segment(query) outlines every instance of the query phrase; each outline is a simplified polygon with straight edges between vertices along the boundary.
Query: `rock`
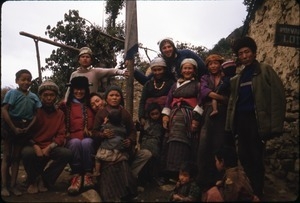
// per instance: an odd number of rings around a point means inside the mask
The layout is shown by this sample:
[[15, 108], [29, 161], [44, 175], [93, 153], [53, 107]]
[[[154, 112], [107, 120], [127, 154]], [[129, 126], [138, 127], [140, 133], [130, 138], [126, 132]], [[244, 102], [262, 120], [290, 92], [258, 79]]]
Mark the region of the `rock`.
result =
[[102, 202], [102, 201], [99, 195], [94, 189], [91, 189], [87, 191], [82, 193], [81, 195], [87, 199], [90, 201], [88, 202]]

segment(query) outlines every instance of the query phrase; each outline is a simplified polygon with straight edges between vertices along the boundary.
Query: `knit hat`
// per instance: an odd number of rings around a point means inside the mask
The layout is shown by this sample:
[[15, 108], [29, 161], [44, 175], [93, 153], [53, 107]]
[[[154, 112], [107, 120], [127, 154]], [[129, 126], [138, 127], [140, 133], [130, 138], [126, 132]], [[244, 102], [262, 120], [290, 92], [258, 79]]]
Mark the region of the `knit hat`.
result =
[[55, 92], [57, 94], [59, 93], [59, 89], [57, 85], [51, 80], [47, 80], [45, 81], [39, 86], [38, 90], [38, 94], [40, 95], [46, 90], [51, 90]]
[[196, 69], [197, 67], [197, 63], [194, 59], [190, 58], [188, 58], [184, 59], [181, 63], [180, 67], [181, 69], [183, 65], [187, 63], [189, 63], [193, 65], [193, 67], [194, 65]]
[[257, 49], [257, 46], [255, 41], [250, 37], [244, 37], [239, 39], [238, 39], [234, 42], [233, 49], [234, 53], [237, 55], [238, 55], [238, 51], [242, 48], [246, 47], [250, 48], [253, 53], [256, 53]]
[[225, 62], [222, 64], [222, 70], [226, 76], [234, 76], [236, 73], [236, 63], [234, 61], [230, 60]]
[[208, 56], [205, 61], [205, 65], [208, 66], [209, 62], [214, 61], [219, 61], [221, 65], [224, 61], [224, 58], [221, 56], [217, 54], [212, 54]]
[[71, 83], [67, 85], [70, 86], [73, 88], [79, 88], [88, 89], [90, 85], [87, 77], [83, 76], [79, 76], [75, 77], [71, 79]]
[[84, 54], [89, 54], [91, 57], [93, 54], [90, 48], [88, 47], [82, 47], [79, 52], [78, 58], [79, 57]]
[[166, 67], [166, 64], [164, 59], [160, 57], [157, 57], [153, 59], [150, 63], [150, 68], [149, 66], [150, 69], [156, 66], [159, 66]]

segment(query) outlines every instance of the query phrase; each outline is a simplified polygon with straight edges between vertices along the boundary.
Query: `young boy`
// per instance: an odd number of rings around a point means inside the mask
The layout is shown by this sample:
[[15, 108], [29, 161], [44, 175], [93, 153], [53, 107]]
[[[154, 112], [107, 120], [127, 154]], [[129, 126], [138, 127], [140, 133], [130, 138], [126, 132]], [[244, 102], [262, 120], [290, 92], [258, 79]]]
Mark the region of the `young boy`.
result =
[[[144, 168], [147, 170], [143, 170], [145, 177], [147, 173], [147, 177], [140, 178], [141, 174], [139, 177], [140, 180], [146, 178], [151, 180], [151, 178], [158, 176], [159, 170], [157, 166], [156, 162], [160, 160], [161, 148], [162, 141], [165, 131], [162, 125], [161, 116], [161, 106], [157, 103], [152, 103], [147, 106], [146, 113], [146, 117], [145, 122], [141, 131], [139, 139], [140, 141], [140, 150], [138, 150], [134, 160], [132, 164], [132, 172], [137, 178], [140, 172], [146, 164], [149, 166]], [[155, 166], [152, 165], [155, 164]], [[148, 174], [149, 171], [149, 176]]]
[[27, 192], [30, 194], [41, 192], [45, 192], [49, 189], [46, 187], [53, 187], [57, 179], [63, 170], [66, 164], [71, 160], [73, 155], [71, 151], [64, 147], [65, 139], [65, 133], [66, 129], [64, 121], [65, 117], [63, 112], [55, 107], [59, 90], [58, 86], [50, 80], [46, 80], [40, 85], [38, 91], [42, 104], [41, 108], [37, 110], [37, 117], [36, 121], [32, 127], [32, 137], [30, 140], [30, 144], [24, 147], [22, 151], [22, 160], [27, 176], [28, 187]]
[[170, 199], [171, 202], [198, 202], [200, 199], [200, 189], [195, 180], [198, 171], [197, 166], [195, 163], [191, 162], [185, 162], [181, 167], [179, 173], [179, 178], [174, 189], [171, 194]]
[[236, 152], [234, 148], [224, 146], [215, 153], [215, 161], [216, 167], [220, 172], [224, 172], [223, 180], [217, 181], [216, 185], [207, 191], [202, 200], [205, 202], [233, 202], [235, 201], [240, 202], [244, 202], [259, 201], [258, 197], [254, 195], [253, 190], [250, 184], [250, 182], [243, 169], [238, 166], [238, 160]]
[[37, 95], [28, 90], [32, 83], [32, 76], [30, 72], [25, 69], [21, 69], [16, 73], [16, 77], [15, 81], [18, 85], [18, 89], [13, 89], [7, 92], [4, 98], [1, 109], [3, 121], [4, 121], [3, 132], [1, 136], [3, 143], [3, 157], [1, 167], [1, 177], [2, 181], [1, 196], [10, 196], [10, 192], [8, 190], [9, 167], [11, 166], [10, 190], [13, 194], [18, 196], [22, 194], [16, 187], [16, 182], [18, 175], [19, 165], [21, 150], [25, 142], [29, 140], [30, 136], [29, 131], [36, 119], [36, 112], [42, 105]]

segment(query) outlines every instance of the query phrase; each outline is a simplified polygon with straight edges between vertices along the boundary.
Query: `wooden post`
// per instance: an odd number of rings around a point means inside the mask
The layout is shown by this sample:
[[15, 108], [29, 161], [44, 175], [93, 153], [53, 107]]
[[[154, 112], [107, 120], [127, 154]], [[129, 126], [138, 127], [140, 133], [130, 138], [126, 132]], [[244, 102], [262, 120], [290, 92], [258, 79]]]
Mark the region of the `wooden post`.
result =
[[36, 49], [36, 53], [38, 66], [39, 83], [39, 86], [42, 82], [42, 76], [41, 67], [40, 58], [38, 44], [38, 40], [36, 39], [34, 39]]
[[126, 108], [131, 115], [133, 115], [133, 88], [134, 90], [133, 83], [134, 79], [133, 75], [134, 67], [134, 59], [132, 60], [128, 60], [127, 62], [127, 66], [126, 66], [129, 73], [129, 76], [126, 81], [126, 96], [125, 100]]

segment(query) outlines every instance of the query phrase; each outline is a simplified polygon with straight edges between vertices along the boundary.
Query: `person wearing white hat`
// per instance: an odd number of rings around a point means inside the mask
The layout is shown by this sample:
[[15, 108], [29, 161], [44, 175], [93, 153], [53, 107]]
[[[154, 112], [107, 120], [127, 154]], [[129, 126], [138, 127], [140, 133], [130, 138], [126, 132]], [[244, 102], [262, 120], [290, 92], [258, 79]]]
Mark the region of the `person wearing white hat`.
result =
[[[172, 38], [166, 37], [159, 41], [158, 44], [161, 53], [161, 57], [164, 59], [166, 63], [168, 76], [173, 79], [176, 80], [180, 77], [181, 77], [180, 73], [181, 69], [180, 67], [183, 60], [187, 58], [189, 58], [194, 59], [197, 64], [196, 75], [196, 77], [199, 81], [201, 76], [207, 73], [207, 69], [204, 63], [204, 62], [199, 55], [192, 51], [187, 49], [177, 49], [174, 43]], [[147, 81], [153, 76], [151, 74], [147, 77], [137, 70], [134, 71], [134, 76], [136, 80], [142, 84], [143, 84]]]
[[167, 137], [168, 137], [167, 144], [167, 156], [165, 166], [166, 175], [170, 178], [178, 178], [178, 174], [181, 164], [186, 161], [196, 162], [196, 158], [198, 141], [199, 137], [200, 123], [203, 111], [201, 107], [200, 90], [200, 82], [196, 79], [197, 71], [197, 62], [191, 58], [187, 58], [182, 61], [180, 68], [181, 68], [180, 76], [182, 75], [171, 88], [168, 94], [165, 106], [162, 111], [163, 117], [163, 127], [168, 130]]
[[[69, 80], [70, 81], [75, 77], [79, 76], [83, 76], [87, 77], [89, 82], [92, 85], [88, 88], [90, 89], [90, 93], [97, 92], [98, 92], [98, 90], [101, 86], [101, 81], [105, 78], [118, 75], [122, 75], [126, 76], [128, 72], [126, 69], [120, 70], [121, 69], [109, 68], [93, 67], [92, 64], [93, 53], [91, 49], [88, 47], [82, 47], [79, 52], [78, 58], [78, 62], [80, 65], [75, 72], [72, 73]], [[65, 100], [67, 99], [66, 96], [70, 94], [69, 93], [70, 88], [68, 88], [65, 95]]]

